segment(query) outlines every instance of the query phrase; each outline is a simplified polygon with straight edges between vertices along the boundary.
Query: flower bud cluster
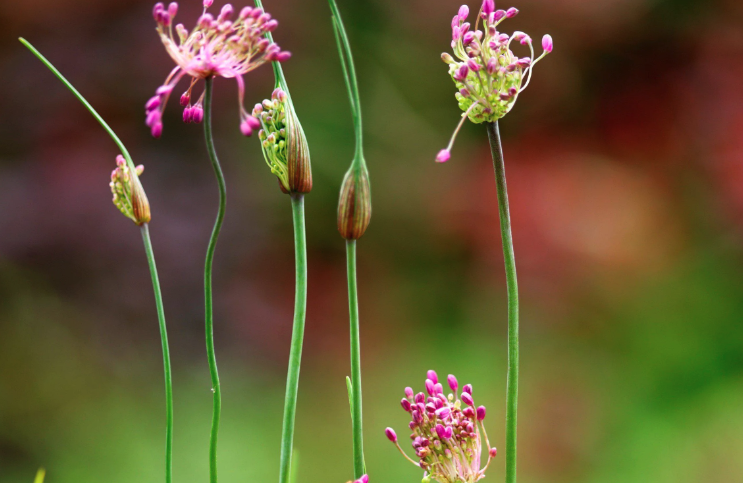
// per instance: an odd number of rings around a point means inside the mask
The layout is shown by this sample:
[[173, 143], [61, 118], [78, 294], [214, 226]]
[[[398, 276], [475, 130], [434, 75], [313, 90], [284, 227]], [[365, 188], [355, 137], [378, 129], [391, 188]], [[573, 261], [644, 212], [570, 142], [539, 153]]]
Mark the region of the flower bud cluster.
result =
[[273, 91], [271, 98], [255, 105], [251, 116], [247, 117], [242, 126], [244, 135], [249, 130], [260, 128], [259, 137], [264, 157], [272, 173], [278, 177], [282, 191], [289, 193], [308, 193], [312, 187], [312, 181], [309, 152], [305, 135], [297, 117], [287, 93], [279, 87]]
[[[520, 93], [527, 87], [530, 82], [534, 65], [553, 50], [553, 42], [551, 36], [545, 35], [542, 40], [543, 53], [536, 60], [531, 37], [523, 32], [517, 31], [510, 35], [499, 32], [498, 27], [503, 20], [515, 17], [519, 11], [513, 7], [506, 10], [496, 10], [494, 0], [484, 0], [474, 26], [467, 20], [470, 12], [468, 6], [462, 5], [451, 21], [453, 56], [447, 53], [442, 53], [442, 60], [449, 65], [449, 72], [458, 90], [455, 96], [461, 110], [465, 113], [462, 119], [469, 118], [473, 123], [494, 122], [506, 115], [513, 107]], [[448, 147], [439, 152], [437, 162], [444, 162], [449, 159], [452, 145], [462, 123], [460, 123]], [[515, 42], [529, 48], [530, 55], [526, 57], [518, 57], [511, 49]], [[478, 28], [482, 19], [482, 29]]]
[[[441, 483], [473, 483], [484, 477], [486, 469], [496, 454], [496, 449], [490, 446], [483, 423], [486, 413], [485, 406], [476, 407], [472, 394], [472, 386], [468, 384], [463, 387], [460, 395], [457, 378], [452, 375], [448, 376], [447, 383], [452, 392], [446, 395], [435, 371], [429, 370], [425, 384], [427, 396], [422, 392], [415, 394], [412, 388], [405, 388], [405, 396], [401, 401], [402, 408], [411, 415], [410, 424], [412, 445], [417, 458], [417, 462], [408, 457], [399, 446], [396, 433], [391, 427], [385, 430], [386, 435], [408, 459], [425, 471], [424, 480], [432, 478]], [[488, 448], [488, 457], [486, 465], [481, 469], [481, 451], [483, 438]]]
[[139, 180], [137, 177], [143, 173], [144, 168], [141, 164], [135, 168], [135, 172], [133, 175], [124, 157], [120, 154], [116, 160], [117, 167], [111, 172], [111, 180], [109, 185], [113, 194], [113, 203], [124, 215], [139, 225], [150, 222], [151, 217], [149, 203]]
[[213, 3], [204, 1], [204, 14], [190, 33], [182, 24], [172, 25], [178, 10], [178, 4], [173, 2], [166, 8], [163, 3], [157, 3], [153, 10], [153, 16], [157, 24], [157, 30], [168, 53], [176, 64], [176, 67], [146, 105], [146, 123], [154, 137], [158, 137], [163, 133], [162, 114], [172, 91], [184, 75], [191, 76], [191, 83], [187, 91], [182, 94], [180, 102], [184, 109], [183, 120], [187, 123], [199, 123], [203, 121], [203, 94], [192, 104], [192, 92], [198, 81], [217, 76], [236, 79], [239, 91], [240, 111], [240, 130], [248, 136], [258, 124], [249, 120], [249, 116], [243, 106], [244, 84], [242, 76], [267, 62], [288, 60], [292, 55], [264, 37], [266, 33], [274, 31], [279, 23], [261, 8], [244, 7], [236, 17], [232, 4], [225, 4], [216, 18], [205, 10]]

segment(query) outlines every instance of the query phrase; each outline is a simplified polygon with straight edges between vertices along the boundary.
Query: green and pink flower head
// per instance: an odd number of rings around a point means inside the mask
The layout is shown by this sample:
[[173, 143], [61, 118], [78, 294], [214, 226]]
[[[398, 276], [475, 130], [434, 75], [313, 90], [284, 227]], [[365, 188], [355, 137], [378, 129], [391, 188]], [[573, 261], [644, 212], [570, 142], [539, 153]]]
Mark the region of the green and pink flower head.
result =
[[[401, 401], [402, 408], [411, 415], [409, 426], [412, 432], [410, 436], [417, 461], [409, 457], [400, 446], [395, 432], [391, 427], [385, 430], [386, 435], [409, 461], [424, 470], [424, 483], [433, 479], [441, 483], [473, 483], [485, 477], [485, 471], [497, 452], [495, 448], [490, 446], [483, 422], [486, 415], [486, 409], [483, 405], [476, 408], [472, 393], [472, 385], [466, 384], [459, 393], [459, 385], [455, 376], [449, 375], [446, 381], [452, 392], [446, 395], [435, 371], [429, 369], [425, 383], [427, 396], [422, 392], [415, 394], [412, 388], [405, 388], [405, 396]], [[485, 466], [481, 468], [481, 455], [483, 438], [487, 447], [487, 459]]]
[[242, 76], [268, 62], [288, 60], [291, 54], [265, 38], [264, 34], [277, 28], [278, 22], [260, 8], [244, 7], [235, 18], [233, 5], [225, 4], [216, 18], [207, 11], [214, 0], [203, 0], [204, 12], [190, 33], [182, 24], [172, 25], [178, 11], [178, 4], [174, 2], [165, 7], [163, 3], [157, 3], [152, 12], [157, 25], [157, 30], [168, 53], [176, 64], [163, 85], [157, 89], [156, 95], [146, 103], [146, 122], [154, 137], [159, 137], [163, 131], [162, 116], [166, 103], [177, 84], [185, 76], [189, 76], [191, 80], [189, 87], [180, 97], [180, 104], [184, 108], [183, 117], [184, 122], [201, 122], [204, 116], [202, 104], [204, 93], [194, 102], [194, 88], [199, 81], [213, 77], [233, 78], [237, 81], [240, 110], [240, 128], [243, 135], [250, 136], [253, 130], [260, 127], [260, 122], [248, 113], [244, 106], [245, 84]]
[[[501, 22], [518, 14], [518, 10], [512, 7], [507, 10], [496, 10], [495, 0], [484, 0], [475, 22], [474, 28], [466, 21], [469, 15], [469, 7], [463, 4], [452, 20], [452, 46], [454, 57], [446, 52], [442, 54], [443, 61], [449, 64], [449, 72], [458, 90], [455, 96], [464, 114], [447, 148], [440, 151], [435, 159], [440, 163], [449, 160], [454, 141], [465, 119], [469, 118], [473, 123], [494, 122], [506, 115], [513, 107], [519, 95], [528, 85], [531, 79], [534, 65], [553, 50], [553, 41], [550, 35], [545, 35], [542, 40], [542, 53], [536, 60], [532, 39], [526, 33], [517, 31], [510, 35], [501, 33], [497, 29]], [[529, 57], [519, 57], [510, 49], [514, 43], [528, 46], [530, 53]], [[481, 19], [483, 23], [482, 29], [478, 29]]]

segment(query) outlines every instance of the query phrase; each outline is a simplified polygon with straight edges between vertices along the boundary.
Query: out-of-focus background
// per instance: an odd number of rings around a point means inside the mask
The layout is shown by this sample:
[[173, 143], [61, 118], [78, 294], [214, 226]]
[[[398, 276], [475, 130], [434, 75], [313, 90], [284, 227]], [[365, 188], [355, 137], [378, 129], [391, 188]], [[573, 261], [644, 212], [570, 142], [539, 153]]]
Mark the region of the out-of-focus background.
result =
[[[729, 483], [743, 481], [743, 5], [736, 0], [516, 0], [521, 13], [502, 28], [555, 37], [555, 52], [537, 66], [533, 83], [502, 123], [522, 304], [519, 473], [521, 483]], [[49, 483], [119, 483], [163, 481], [164, 417], [161, 352], [152, 289], [138, 229], [111, 205], [108, 181], [118, 150], [72, 95], [15, 39], [23, 34], [50, 58], [104, 116], [147, 170], [142, 178], [154, 211], [151, 231], [161, 275], [175, 372], [175, 482], [206, 482], [211, 399], [203, 336], [202, 263], [217, 203], [216, 184], [205, 153], [200, 126], [182, 124], [176, 102], [167, 108], [163, 138], [153, 140], [144, 124], [143, 105], [172, 69], [154, 29], [150, 1], [33, 0], [0, 3], [0, 63], [3, 72], [0, 156], [0, 482], [29, 483], [38, 467], [47, 467]], [[374, 204], [373, 224], [359, 244], [360, 289], [367, 466], [374, 483], [417, 482], [422, 475], [385, 440], [383, 428], [393, 425], [405, 442], [407, 420], [398, 403], [407, 384], [420, 390], [427, 368], [474, 385], [477, 402], [487, 406], [490, 441], [503, 450], [506, 359], [506, 296], [491, 163], [484, 126], [466, 125], [447, 165], [433, 163], [459, 119], [452, 82], [438, 55], [450, 47], [450, 20], [460, 5], [453, 0], [339, 0], [353, 45], [359, 76]], [[264, 164], [257, 141], [240, 136], [235, 83], [216, 81], [216, 142], [227, 176], [230, 203], [214, 273], [217, 350], [224, 398], [219, 467], [222, 482], [272, 481], [277, 478], [280, 428], [293, 303], [293, 245], [289, 202]], [[284, 67], [312, 152], [315, 188], [306, 200], [309, 253], [309, 305], [296, 431], [300, 482], [344, 482], [351, 478], [350, 420], [345, 385], [349, 357], [344, 245], [334, 226], [338, 187], [354, 150], [349, 108], [325, 1], [265, 0], [266, 7], [281, 23], [275, 39], [295, 55]], [[247, 77], [248, 106], [271, 94], [272, 69], [265, 67]], [[183, 3], [177, 19], [190, 27], [199, 15], [200, 0]], [[502, 452], [486, 481], [503, 479]]]

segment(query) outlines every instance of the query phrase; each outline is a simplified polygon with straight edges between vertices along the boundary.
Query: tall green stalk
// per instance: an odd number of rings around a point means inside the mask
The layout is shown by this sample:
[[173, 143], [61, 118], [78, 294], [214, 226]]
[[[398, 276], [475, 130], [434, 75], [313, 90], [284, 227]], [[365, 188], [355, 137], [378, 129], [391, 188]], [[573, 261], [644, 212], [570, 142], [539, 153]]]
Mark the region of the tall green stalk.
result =
[[149, 232], [148, 224], [141, 225], [141, 232], [151, 275], [155, 298], [161, 338], [165, 378], [166, 398], [166, 483], [172, 483], [172, 455], [173, 433], [173, 397], [170, 356], [166, 324], [159, 279]]
[[510, 217], [504, 160], [498, 122], [487, 123], [487, 128], [495, 172], [503, 252], [507, 284], [508, 302], [508, 367], [507, 390], [506, 427], [506, 483], [516, 483], [517, 454], [517, 409], [518, 401], [519, 345], [518, 338], [519, 318], [518, 287]]
[[[141, 232], [151, 275], [159, 323], [163, 356], [166, 397], [166, 440], [165, 463], [165, 483], [172, 483], [173, 412], [173, 397], [170, 355], [165, 317], [159, 280], [149, 232], [148, 224], [141, 224]], [[25, 39], [21, 38], [18, 40], [33, 53], [73, 94], [84, 106], [99, 123], [112, 139], [126, 160], [132, 176], [136, 176], [136, 168], [128, 151], [122, 142], [112, 129], [84, 97], [46, 58]], [[40, 469], [35, 482], [40, 483], [44, 477], [44, 470]]]
[[351, 358], [352, 427], [353, 435], [354, 477], [358, 479], [366, 473], [363, 452], [362, 403], [361, 378], [360, 344], [358, 298], [356, 270], [356, 240], [346, 240], [348, 289], [349, 299]]
[[292, 193], [291, 198], [294, 232], [295, 258], [296, 273], [295, 278], [295, 307], [285, 399], [281, 446], [279, 483], [289, 483], [292, 473], [292, 453], [301, 359], [305, 324], [307, 296], [307, 264], [304, 207], [304, 194]]
[[213, 395], [213, 409], [209, 451], [210, 475], [210, 483], [217, 483], [217, 444], [221, 411], [221, 390], [214, 346], [213, 319], [212, 269], [215, 250], [225, 215], [226, 201], [226, 188], [224, 176], [215, 149], [212, 128], [212, 108], [213, 78], [207, 78], [205, 82], [204, 115], [204, 130], [208, 154], [217, 179], [219, 191], [219, 206], [217, 216], [208, 245], [204, 273], [206, 345]]
[[[356, 141], [355, 154], [346, 179], [358, 181], [353, 190], [353, 207], [365, 206], [368, 211], [364, 212], [345, 213], [346, 217], [351, 216], [357, 228], [343, 235], [347, 238], [346, 242], [351, 356], [351, 401], [354, 478], [359, 479], [366, 473], [363, 445], [363, 420], [360, 335], [356, 266], [356, 239], [362, 236], [368, 224], [371, 210], [368, 187], [368, 175], [363, 150], [363, 132], [360, 99], [357, 78], [349, 41], [335, 0], [328, 0], [333, 16], [334, 32], [351, 105]], [[367, 198], [361, 198], [365, 181], [366, 193]]]

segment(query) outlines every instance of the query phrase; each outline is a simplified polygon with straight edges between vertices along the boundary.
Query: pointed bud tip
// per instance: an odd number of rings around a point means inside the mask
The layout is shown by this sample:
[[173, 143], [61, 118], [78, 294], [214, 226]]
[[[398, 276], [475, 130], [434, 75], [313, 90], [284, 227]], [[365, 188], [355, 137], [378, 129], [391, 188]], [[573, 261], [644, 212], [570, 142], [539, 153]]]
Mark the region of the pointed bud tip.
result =
[[395, 432], [392, 428], [389, 427], [385, 429], [385, 434], [390, 441], [394, 443], [398, 442], [397, 441], [397, 436]]

